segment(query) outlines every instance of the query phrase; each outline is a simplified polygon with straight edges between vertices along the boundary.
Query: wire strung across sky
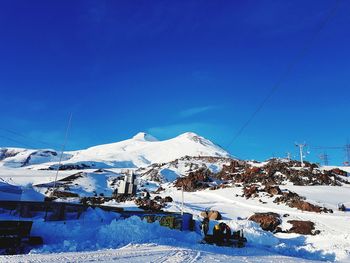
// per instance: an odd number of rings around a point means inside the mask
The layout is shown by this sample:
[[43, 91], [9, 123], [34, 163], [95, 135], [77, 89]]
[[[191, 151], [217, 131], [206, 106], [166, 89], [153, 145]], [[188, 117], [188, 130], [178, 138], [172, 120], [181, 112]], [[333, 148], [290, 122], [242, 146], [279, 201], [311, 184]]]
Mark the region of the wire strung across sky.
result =
[[[45, 147], [54, 148], [54, 149], [59, 147], [59, 146], [55, 144], [42, 141], [20, 133], [16, 131], [5, 128], [0, 127], [0, 130], [2, 130], [15, 136], [20, 137], [28, 141], [38, 143], [45, 146]], [[0, 135], [0, 137], [5, 139], [16, 143], [17, 144], [31, 148], [35, 149], [40, 147], [33, 146], [33, 144], [31, 143], [25, 143], [17, 139], [12, 139], [14, 138], [10, 137], [4, 135]]]
[[261, 102], [254, 111], [249, 117], [243, 124], [228, 144], [227, 143], [226, 149], [228, 149], [237, 139], [249, 125], [253, 121], [256, 116], [262, 109], [275, 92], [279, 89], [284, 80], [289, 76], [295, 67], [305, 56], [310, 49], [311, 49], [312, 45], [322, 30], [336, 14], [340, 4], [341, 0], [336, 0], [333, 7], [325, 18], [321, 22], [318, 26], [314, 33], [310, 38], [305, 44], [304, 46], [296, 56], [288, 65], [286, 69]]

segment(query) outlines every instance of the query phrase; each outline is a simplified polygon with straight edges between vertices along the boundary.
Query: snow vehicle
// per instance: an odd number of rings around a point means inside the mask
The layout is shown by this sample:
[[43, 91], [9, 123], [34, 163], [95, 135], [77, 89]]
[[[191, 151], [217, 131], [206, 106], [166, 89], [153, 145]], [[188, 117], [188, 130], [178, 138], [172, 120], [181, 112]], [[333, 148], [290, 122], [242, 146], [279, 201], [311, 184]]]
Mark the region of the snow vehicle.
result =
[[240, 230], [232, 232], [228, 225], [222, 222], [214, 226], [212, 233], [213, 234], [208, 234], [209, 222], [204, 221], [202, 225], [203, 232], [202, 232], [204, 236], [202, 241], [200, 242], [203, 244], [210, 244], [214, 245], [232, 247], [240, 248], [245, 247], [245, 242], [246, 244], [247, 240], [244, 236], [243, 230]]
[[338, 210], [341, 211], [345, 212], [347, 210], [344, 204], [340, 203], [342, 204], [338, 204]]

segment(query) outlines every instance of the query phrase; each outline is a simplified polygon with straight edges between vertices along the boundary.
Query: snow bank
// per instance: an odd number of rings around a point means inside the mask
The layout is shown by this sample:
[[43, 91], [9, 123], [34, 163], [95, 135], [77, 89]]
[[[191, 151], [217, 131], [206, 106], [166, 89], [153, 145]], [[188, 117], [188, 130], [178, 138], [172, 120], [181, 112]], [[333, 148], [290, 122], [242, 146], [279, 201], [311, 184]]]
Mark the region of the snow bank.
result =
[[242, 220], [233, 220], [226, 222], [230, 227], [232, 229], [236, 231], [239, 230], [243, 229], [244, 233], [244, 236], [248, 239], [249, 243], [255, 246], [259, 246], [270, 247], [276, 246], [279, 242], [278, 238], [275, 237], [271, 232], [263, 231], [260, 226], [256, 223], [252, 221]]
[[90, 209], [83, 218], [79, 220], [60, 222], [53, 222], [35, 221], [33, 225], [32, 235], [38, 235], [43, 237], [45, 245], [41, 248], [32, 250], [31, 253], [67, 252], [72, 251], [84, 251], [95, 250], [105, 248], [117, 248], [132, 243], [154, 243], [167, 245], [195, 243], [200, 242], [201, 236], [193, 232], [186, 233], [179, 231], [166, 228], [161, 226], [157, 223], [150, 224], [135, 216], [124, 220], [114, 220], [119, 218], [119, 214], [115, 213], [106, 213], [99, 209]]
[[[79, 220], [55, 221], [44, 221], [39, 217], [34, 220], [31, 236], [41, 236], [44, 240], [44, 246], [31, 250], [30, 254], [91, 251], [120, 248], [129, 244], [147, 244], [166, 245], [180, 248], [193, 249], [218, 254], [229, 255], [252, 256], [280, 255], [297, 257], [306, 259], [334, 261], [336, 259], [344, 259], [346, 255], [337, 256], [329, 251], [315, 248], [312, 241], [303, 236], [297, 235], [276, 236], [269, 232], [263, 231], [257, 223], [245, 220], [237, 220], [225, 221], [234, 232], [243, 228], [245, 237], [248, 239], [247, 248], [237, 249], [229, 247], [221, 247], [212, 245], [200, 244], [202, 239], [201, 235], [195, 232], [184, 232], [163, 227], [156, 222], [151, 224], [146, 222], [135, 216], [127, 219], [120, 219], [120, 214], [112, 212], [106, 212], [98, 208], [95, 209], [89, 208], [85, 214], [84, 212]], [[218, 222], [213, 221], [214, 224]]]

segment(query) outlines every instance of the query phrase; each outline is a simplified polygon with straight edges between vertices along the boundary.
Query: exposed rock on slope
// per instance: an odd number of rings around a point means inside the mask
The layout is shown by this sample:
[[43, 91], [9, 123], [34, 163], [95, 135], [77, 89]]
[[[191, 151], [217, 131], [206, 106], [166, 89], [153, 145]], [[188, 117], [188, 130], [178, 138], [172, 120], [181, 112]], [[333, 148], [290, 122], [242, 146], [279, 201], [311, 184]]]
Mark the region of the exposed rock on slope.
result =
[[317, 230], [315, 231], [314, 223], [310, 221], [291, 220], [289, 220], [288, 223], [292, 224], [292, 228], [287, 231], [289, 233], [295, 233], [305, 235], [315, 235], [320, 233], [321, 232]]
[[175, 187], [182, 188], [186, 191], [193, 191], [207, 188], [211, 185], [208, 183], [212, 181], [210, 177], [212, 174], [210, 170], [206, 169], [201, 169], [194, 172], [190, 172], [188, 176], [180, 178], [177, 179], [175, 183]]
[[259, 224], [263, 230], [274, 232], [278, 226], [282, 223], [282, 221], [279, 214], [270, 212], [266, 213], [256, 213], [247, 219], [255, 222]]

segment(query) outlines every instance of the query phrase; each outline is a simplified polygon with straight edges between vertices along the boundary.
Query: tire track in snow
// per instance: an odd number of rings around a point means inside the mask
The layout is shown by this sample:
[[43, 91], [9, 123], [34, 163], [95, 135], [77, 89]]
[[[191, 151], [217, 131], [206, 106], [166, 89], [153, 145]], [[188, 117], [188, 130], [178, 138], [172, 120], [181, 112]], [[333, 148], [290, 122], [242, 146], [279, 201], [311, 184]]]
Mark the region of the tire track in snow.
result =
[[183, 249], [178, 249], [174, 250], [171, 250], [171, 252], [161, 256], [154, 261], [150, 261], [152, 262], [163, 263], [192, 263], [197, 262], [200, 257], [201, 253], [198, 251], [199, 252]]

